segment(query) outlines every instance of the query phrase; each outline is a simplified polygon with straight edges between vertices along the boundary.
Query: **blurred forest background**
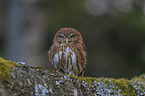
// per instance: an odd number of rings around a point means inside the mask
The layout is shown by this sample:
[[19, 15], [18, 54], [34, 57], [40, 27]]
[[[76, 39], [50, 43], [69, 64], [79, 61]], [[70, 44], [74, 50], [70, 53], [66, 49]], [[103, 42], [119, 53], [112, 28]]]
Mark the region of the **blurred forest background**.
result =
[[122, 78], [120, 77], [128, 78], [132, 78], [133, 76], [137, 76], [145, 72], [145, 0], [0, 0], [0, 57], [18, 62], [22, 61], [29, 65], [36, 66], [40, 66], [47, 69], [54, 69], [54, 68], [49, 61], [47, 53], [51, 46], [53, 38], [55, 34], [60, 28], [67, 27], [71, 27], [77, 29], [82, 35], [87, 48], [87, 67], [85, 72], [85, 76], [100, 77], [105, 77]]

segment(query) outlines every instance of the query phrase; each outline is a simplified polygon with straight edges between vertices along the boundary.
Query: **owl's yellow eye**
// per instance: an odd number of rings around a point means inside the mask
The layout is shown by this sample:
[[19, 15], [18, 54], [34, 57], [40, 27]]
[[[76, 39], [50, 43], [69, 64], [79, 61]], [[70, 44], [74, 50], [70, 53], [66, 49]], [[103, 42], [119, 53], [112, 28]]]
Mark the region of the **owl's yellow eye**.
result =
[[70, 37], [71, 39], [74, 38], [75, 35], [71, 35]]
[[61, 39], [64, 39], [64, 36], [60, 36]]

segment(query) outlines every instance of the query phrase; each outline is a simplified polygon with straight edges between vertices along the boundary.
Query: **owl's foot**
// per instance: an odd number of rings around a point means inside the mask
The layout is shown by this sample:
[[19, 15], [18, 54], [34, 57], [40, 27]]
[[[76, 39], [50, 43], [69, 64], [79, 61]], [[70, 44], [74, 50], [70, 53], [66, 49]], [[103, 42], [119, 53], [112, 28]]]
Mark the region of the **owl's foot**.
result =
[[60, 75], [64, 74], [61, 72], [62, 71], [56, 70], [56, 74], [57, 73]]
[[79, 76], [83, 76], [84, 75], [84, 71], [83, 71], [79, 74], [77, 75]]

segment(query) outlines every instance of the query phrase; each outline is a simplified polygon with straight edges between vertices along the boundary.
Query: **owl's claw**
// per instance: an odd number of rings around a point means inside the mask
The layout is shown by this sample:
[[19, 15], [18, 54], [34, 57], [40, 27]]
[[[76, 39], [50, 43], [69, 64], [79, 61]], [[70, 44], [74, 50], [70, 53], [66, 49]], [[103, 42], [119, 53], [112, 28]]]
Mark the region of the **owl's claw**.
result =
[[60, 73], [60, 71], [56, 70], [56, 73]]
[[64, 74], [58, 70], [56, 70], [56, 74], [57, 73], [60, 75]]

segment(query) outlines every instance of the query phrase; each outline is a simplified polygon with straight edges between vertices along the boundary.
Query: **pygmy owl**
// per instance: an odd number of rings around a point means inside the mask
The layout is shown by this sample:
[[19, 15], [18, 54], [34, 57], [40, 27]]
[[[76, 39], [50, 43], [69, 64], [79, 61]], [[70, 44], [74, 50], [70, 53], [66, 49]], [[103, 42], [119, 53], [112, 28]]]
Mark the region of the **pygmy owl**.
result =
[[86, 48], [83, 42], [81, 34], [76, 30], [72, 28], [63, 28], [59, 30], [58, 31], [55, 35], [53, 42], [53, 44], [49, 52], [48, 53], [49, 58], [52, 63], [56, 69], [60, 71], [61, 72], [69, 74], [73, 74], [79, 76], [83, 76], [85, 68], [86, 68]]

